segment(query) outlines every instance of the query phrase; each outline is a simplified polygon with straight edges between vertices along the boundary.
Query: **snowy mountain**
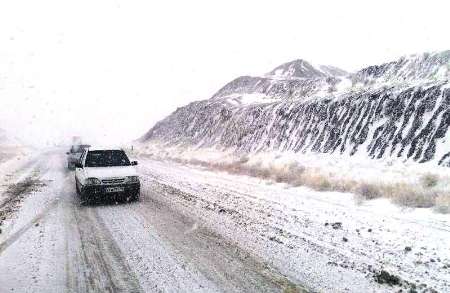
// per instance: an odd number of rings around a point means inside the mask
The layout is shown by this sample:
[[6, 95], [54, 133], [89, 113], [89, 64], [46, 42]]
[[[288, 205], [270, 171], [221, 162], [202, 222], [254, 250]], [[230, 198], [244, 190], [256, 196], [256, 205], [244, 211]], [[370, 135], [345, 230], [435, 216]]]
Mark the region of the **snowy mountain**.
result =
[[346, 80], [348, 73], [336, 67], [319, 65], [315, 67], [306, 61], [300, 59], [280, 65], [264, 76], [260, 77], [244, 76], [239, 77], [227, 84], [214, 95], [213, 98], [223, 98], [231, 95], [256, 94], [262, 98], [271, 99], [291, 99], [311, 97], [318, 94], [322, 91], [328, 92], [334, 92], [336, 84]]
[[347, 72], [336, 67], [328, 66], [323, 66], [323, 65], [315, 67], [306, 61], [301, 59], [298, 59], [293, 61], [283, 64], [277, 67], [268, 74], [268, 76], [283, 78], [298, 78], [317, 79], [331, 77], [344, 76], [348, 74]]
[[367, 83], [372, 82], [408, 82], [412, 83], [416, 82], [420, 82], [428, 80], [432, 81], [450, 79], [450, 50], [446, 51], [434, 53], [426, 53], [417, 55], [413, 55], [401, 58], [396, 61], [380, 65], [371, 66], [363, 69], [352, 76], [356, 82], [363, 82]]
[[192, 103], [177, 110], [165, 119], [156, 124], [141, 140], [146, 143], [157, 142], [162, 144], [201, 147], [212, 147], [244, 153], [267, 151], [286, 151], [298, 153], [318, 152], [351, 156], [356, 154], [374, 159], [393, 158], [403, 161], [431, 162], [444, 166], [450, 166], [450, 90], [449, 86], [450, 70], [450, 51], [407, 56], [392, 62], [367, 67], [354, 73], [349, 73], [331, 66], [314, 66], [303, 60], [296, 60], [279, 66], [262, 77], [243, 76], [231, 81], [209, 99]]

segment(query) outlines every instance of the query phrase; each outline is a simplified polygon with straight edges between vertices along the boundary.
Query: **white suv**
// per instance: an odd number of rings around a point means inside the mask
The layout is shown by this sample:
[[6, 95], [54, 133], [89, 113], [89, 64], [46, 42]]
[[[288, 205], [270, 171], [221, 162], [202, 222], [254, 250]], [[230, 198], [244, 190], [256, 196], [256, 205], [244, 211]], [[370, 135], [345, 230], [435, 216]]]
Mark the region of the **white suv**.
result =
[[136, 169], [137, 161], [130, 161], [123, 149], [117, 148], [101, 148], [89, 147], [83, 151], [79, 162], [75, 164], [76, 169], [75, 173], [76, 189], [81, 198], [81, 203], [87, 203], [95, 199], [118, 199], [118, 197], [123, 199], [136, 201], [139, 200], [140, 190], [140, 181]]

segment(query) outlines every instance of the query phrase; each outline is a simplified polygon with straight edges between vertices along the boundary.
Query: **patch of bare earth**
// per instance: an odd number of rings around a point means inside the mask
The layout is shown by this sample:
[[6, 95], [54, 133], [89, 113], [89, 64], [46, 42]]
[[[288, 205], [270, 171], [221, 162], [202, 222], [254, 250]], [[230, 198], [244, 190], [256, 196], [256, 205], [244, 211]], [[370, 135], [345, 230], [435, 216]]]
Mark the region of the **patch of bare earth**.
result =
[[0, 204], [0, 234], [1, 232], [1, 227], [4, 221], [14, 213], [19, 207], [24, 198], [28, 195], [39, 190], [41, 188], [47, 184], [33, 176], [32, 176], [25, 179], [17, 183], [9, 185], [3, 197], [6, 198]]

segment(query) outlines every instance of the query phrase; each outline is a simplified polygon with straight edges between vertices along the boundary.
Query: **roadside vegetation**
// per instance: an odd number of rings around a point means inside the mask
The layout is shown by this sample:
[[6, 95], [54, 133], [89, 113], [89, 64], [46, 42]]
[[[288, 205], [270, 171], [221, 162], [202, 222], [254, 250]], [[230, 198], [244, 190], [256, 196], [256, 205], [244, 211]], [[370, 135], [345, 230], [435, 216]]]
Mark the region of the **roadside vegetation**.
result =
[[392, 183], [380, 181], [376, 183], [338, 177], [334, 176], [317, 168], [311, 168], [303, 166], [295, 162], [283, 165], [264, 165], [261, 163], [251, 163], [248, 157], [244, 156], [231, 161], [211, 162], [195, 159], [190, 159], [170, 158], [180, 163], [196, 165], [211, 169], [222, 171], [234, 174], [240, 174], [259, 178], [279, 183], [285, 183], [293, 187], [302, 186], [307, 186], [318, 191], [329, 191], [350, 192], [355, 194], [355, 199], [358, 203], [379, 198], [387, 198], [400, 206], [418, 208], [432, 208], [438, 212], [443, 213], [450, 213], [450, 192], [440, 187], [442, 185], [449, 186], [450, 182], [434, 174], [426, 174], [419, 178], [416, 183]]
[[270, 182], [283, 183], [293, 187], [306, 186], [318, 191], [328, 191], [349, 192], [355, 194], [355, 201], [358, 203], [379, 198], [387, 198], [399, 206], [415, 208], [432, 208], [439, 213], [450, 214], [450, 177], [442, 176], [432, 173], [411, 176], [405, 173], [404, 177], [418, 177], [405, 182], [394, 182], [382, 179], [375, 181], [367, 181], [350, 177], [340, 176], [320, 168], [306, 166], [294, 161], [287, 163], [267, 163], [270, 159], [264, 163], [258, 160], [251, 160], [248, 156], [232, 157], [228, 156], [212, 159], [205, 158], [201, 159], [197, 154], [188, 156], [182, 151], [175, 152], [171, 151], [157, 152], [157, 148], [141, 153], [136, 150], [135, 155], [151, 154], [151, 158], [168, 159], [179, 163], [200, 166], [208, 169], [260, 178]]

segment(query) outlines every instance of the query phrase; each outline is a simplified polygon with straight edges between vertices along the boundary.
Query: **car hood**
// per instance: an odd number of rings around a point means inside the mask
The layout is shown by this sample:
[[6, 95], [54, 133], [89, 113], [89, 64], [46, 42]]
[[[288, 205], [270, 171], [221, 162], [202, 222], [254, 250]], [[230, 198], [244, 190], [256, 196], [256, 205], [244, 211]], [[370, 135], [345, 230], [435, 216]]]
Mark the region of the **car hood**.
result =
[[100, 179], [111, 178], [121, 177], [132, 176], [137, 176], [137, 172], [134, 166], [122, 166], [120, 167], [85, 167], [85, 170], [87, 178], [93, 177], [96, 178]]

